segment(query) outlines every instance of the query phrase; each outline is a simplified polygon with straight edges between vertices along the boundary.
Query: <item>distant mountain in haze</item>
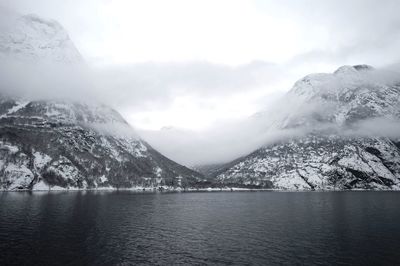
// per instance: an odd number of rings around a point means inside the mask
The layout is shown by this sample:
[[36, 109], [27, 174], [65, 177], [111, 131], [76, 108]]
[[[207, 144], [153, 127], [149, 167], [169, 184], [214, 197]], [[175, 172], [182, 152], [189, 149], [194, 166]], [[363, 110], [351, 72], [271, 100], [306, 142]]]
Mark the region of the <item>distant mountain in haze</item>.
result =
[[263, 123], [264, 119], [268, 120], [266, 130], [287, 136], [260, 148], [248, 155], [223, 165], [217, 165], [214, 169], [206, 168], [205, 173], [212, 174], [220, 184], [263, 187], [282, 189], [400, 189], [400, 83], [396, 82], [397, 73], [376, 70], [370, 66], [364, 65], [342, 66], [332, 74], [312, 74], [298, 81], [279, 104], [279, 108], [256, 115], [256, 119]]
[[[180, 187], [191, 186], [203, 179], [202, 175], [170, 160], [158, 152], [140, 138], [118, 112], [107, 106], [101, 104], [57, 99], [34, 100], [5, 94], [0, 96], [0, 190], [19, 190], [23, 189], [34, 190], [149, 187], [163, 186]], [[0, 56], [14, 60], [26, 60], [40, 64], [42, 62], [56, 62], [62, 64], [80, 64], [84, 61], [65, 31], [59, 23], [42, 19], [34, 15], [15, 17], [0, 35]], [[1, 88], [9, 92], [9, 88]]]

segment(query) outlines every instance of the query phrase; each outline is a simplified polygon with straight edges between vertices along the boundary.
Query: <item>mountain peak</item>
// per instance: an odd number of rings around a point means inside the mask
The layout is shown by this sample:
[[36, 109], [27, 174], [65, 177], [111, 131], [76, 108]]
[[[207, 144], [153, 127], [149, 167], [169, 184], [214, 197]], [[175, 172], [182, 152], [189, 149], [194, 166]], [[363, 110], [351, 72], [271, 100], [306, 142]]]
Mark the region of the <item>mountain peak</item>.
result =
[[359, 64], [361, 65], [352, 65], [354, 66], [346, 65], [342, 66], [337, 69], [334, 73], [336, 75], [346, 75], [351, 74], [349, 75], [356, 74], [357, 74], [362, 71], [370, 71], [375, 69], [372, 66], [364, 64]]
[[340, 67], [334, 72], [332, 74], [328, 73], [316, 73], [308, 75], [296, 82], [294, 86], [291, 91], [298, 96], [301, 96], [305, 98], [309, 98], [313, 97], [318, 94], [330, 92], [335, 94], [343, 87], [349, 88], [358, 83], [364, 80], [364, 78], [361, 73], [375, 70], [372, 66], [362, 64], [353, 66], [349, 65], [345, 65]]
[[284, 113], [283, 117], [278, 117], [274, 123], [282, 128], [305, 127], [313, 128], [314, 125], [329, 124], [334, 124], [338, 126], [347, 126], [371, 119], [386, 117], [400, 117], [400, 113], [398, 96], [400, 90], [399, 86], [394, 84], [389, 80], [382, 78], [385, 73], [380, 69], [378, 77], [373, 67], [366, 65], [356, 65], [354, 66], [342, 66], [332, 74], [324, 73], [309, 75], [297, 81], [285, 100], [289, 102], [290, 108], [279, 113]]
[[7, 58], [32, 61], [44, 61], [70, 63], [79, 63], [83, 62], [82, 57], [70, 39], [67, 32], [57, 21], [44, 19], [34, 14], [19, 16], [10, 16], [7, 24], [0, 34], [0, 57]]
[[381, 70], [374, 71], [373, 67], [366, 65], [357, 65], [353, 66], [343, 66], [333, 73], [311, 74], [297, 81], [286, 97], [269, 111], [270, 121], [266, 120], [267, 129], [271, 134], [264, 145], [250, 154], [223, 165], [207, 169], [221, 184], [238, 184], [245, 187], [251, 186], [294, 190], [303, 189], [318, 190], [355, 189], [400, 190], [400, 145], [398, 129], [400, 117], [400, 85], [385, 77], [387, 71]]

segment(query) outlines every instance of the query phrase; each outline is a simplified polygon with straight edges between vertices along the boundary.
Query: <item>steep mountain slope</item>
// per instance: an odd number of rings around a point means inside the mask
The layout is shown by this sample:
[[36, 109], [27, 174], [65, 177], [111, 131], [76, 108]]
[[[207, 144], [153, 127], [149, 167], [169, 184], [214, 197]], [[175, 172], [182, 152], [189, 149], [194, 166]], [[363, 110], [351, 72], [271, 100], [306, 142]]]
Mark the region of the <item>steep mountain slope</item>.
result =
[[[110, 107], [99, 104], [55, 99], [34, 100], [16, 96], [10, 96], [12, 90], [2, 83], [0, 90], [4, 93], [0, 97], [0, 190], [10, 190], [29, 189], [36, 190], [63, 189], [110, 188], [153, 187], [164, 185], [178, 187], [193, 186], [198, 180], [202, 180], [204, 176], [166, 158], [137, 136], [134, 131], [120, 115]], [[55, 63], [59, 66], [68, 65], [78, 65], [84, 62], [65, 31], [57, 22], [44, 20], [34, 15], [16, 17], [0, 35], [0, 56], [12, 61], [33, 63], [39, 67], [43, 63]]]
[[[400, 133], [398, 129], [400, 113], [400, 86], [394, 82], [393, 73], [383, 73], [365, 65], [340, 67], [334, 74], [312, 74], [298, 81], [285, 98], [285, 104], [280, 103], [281, 108], [272, 113], [267, 126], [268, 130], [282, 133], [291, 132], [290, 137], [267, 145], [244, 157], [216, 169], [214, 173], [218, 181], [224, 184], [247, 185], [285, 189], [400, 189]], [[386, 126], [391, 125], [391, 131], [380, 133], [376, 126]], [[269, 113], [264, 113], [260, 118], [264, 118]]]
[[201, 175], [173, 162], [160, 154], [149, 145], [138, 138], [130, 127], [117, 112], [106, 106], [56, 101], [17, 101], [13, 99], [2, 99], [0, 105], [0, 188], [9, 190], [20, 189], [47, 189], [48, 187], [59, 188], [131, 187], [135, 186], [152, 187], [160, 185], [175, 186], [184, 186], [193, 185], [197, 180], [201, 179]]

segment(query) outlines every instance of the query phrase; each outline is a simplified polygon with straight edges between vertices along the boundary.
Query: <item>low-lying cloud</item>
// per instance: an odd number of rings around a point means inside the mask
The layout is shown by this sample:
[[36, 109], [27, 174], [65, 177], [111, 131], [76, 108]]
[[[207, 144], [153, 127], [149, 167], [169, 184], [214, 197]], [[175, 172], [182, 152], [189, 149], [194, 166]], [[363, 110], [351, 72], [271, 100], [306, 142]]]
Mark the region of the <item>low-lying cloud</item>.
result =
[[[248, 154], [262, 146], [285, 140], [300, 138], [309, 134], [336, 135], [348, 138], [367, 137], [385, 137], [395, 139], [400, 138], [400, 107], [387, 115], [380, 116], [376, 114], [369, 117], [369, 114], [361, 112], [358, 121], [341, 121], [335, 117], [338, 113], [336, 103], [319, 99], [305, 101], [293, 94], [287, 94], [264, 110], [246, 119], [228, 124], [217, 124], [203, 132], [196, 132], [174, 128], [157, 131], [140, 131], [141, 135], [163, 153], [175, 160], [186, 165], [195, 165], [224, 163]], [[390, 71], [386, 69], [379, 69], [371, 71], [360, 72], [357, 79], [349, 79], [327, 74], [326, 83], [319, 83], [316, 89], [322, 92], [327, 90], [333, 92], [353, 86], [370, 89], [371, 97], [374, 90], [380, 90], [387, 86], [398, 86], [393, 88], [395, 96], [386, 95], [388, 103], [396, 107], [397, 96], [400, 91], [400, 75], [397, 68], [390, 68]], [[358, 107], [363, 107], [361, 102]]]
[[[367, 83], [392, 84], [397, 82], [400, 65], [394, 62], [400, 58], [399, 48], [400, 38], [398, 8], [398, 1], [388, 0], [383, 3], [369, 0], [343, 1], [283, 1], [283, 6], [272, 5], [283, 14], [290, 13], [289, 17], [299, 25], [304, 35], [303, 40], [309, 41], [310, 50], [298, 50], [298, 54], [289, 60], [276, 63], [261, 60], [235, 66], [200, 61], [172, 62], [149, 62], [93, 67], [82, 65], [67, 66], [55, 64], [39, 64], [31, 62], [11, 62], [1, 57], [0, 68], [0, 93], [33, 99], [67, 99], [75, 101], [106, 103], [122, 113], [130, 124], [137, 128], [140, 136], [169, 157], [187, 165], [225, 162], [246, 154], [266, 144], [285, 139], [304, 136], [316, 130], [348, 136], [379, 136], [395, 138], [400, 130], [396, 119], [388, 117], [373, 118], [361, 121], [348, 128], [332, 123], [319, 123], [318, 119], [330, 115], [332, 107], [324, 103], [306, 104], [285, 98], [272, 105], [272, 98], [280, 96], [289, 89], [296, 80], [309, 73], [319, 71], [331, 71], [343, 64], [371, 63], [380, 66], [391, 64], [390, 71], [375, 71], [361, 78]], [[177, 111], [186, 115], [181, 124], [197, 124], [200, 116], [211, 122], [202, 130], [175, 127], [174, 120], [166, 119], [157, 123], [152, 123], [152, 127], [166, 127], [162, 130], [146, 130], [130, 116], [143, 113], [144, 119], [154, 120], [156, 115], [147, 115], [152, 112], [167, 113], [161, 120], [171, 115], [182, 115], [169, 112], [179, 98], [186, 105]], [[101, 28], [93, 15], [79, 14], [95, 28], [81, 29], [81, 24], [64, 15], [77, 13], [63, 11], [61, 16], [72, 36], [86, 35], [91, 30]], [[56, 3], [49, 0], [40, 0], [41, 5], [36, 2], [27, 5], [26, 1], [8, 1], [9, 5], [25, 11], [27, 6], [34, 6], [34, 12], [47, 11], [46, 17], [51, 17], [59, 11], [47, 7]], [[274, 123], [295, 112], [295, 121], [300, 122], [301, 117], [315, 116], [313, 123], [288, 129], [273, 128]], [[0, 30], [7, 25], [8, 17], [0, 14]], [[98, 124], [96, 129], [113, 135], [115, 131]], [[187, 110], [186, 106], [195, 106], [199, 116], [195, 116]], [[344, 85], [336, 81], [325, 85], [335, 87]], [[243, 109], [252, 106], [236, 117], [234, 111]], [[69, 7], [76, 11], [79, 6], [77, 1]], [[94, 10], [91, 4], [86, 4], [88, 13]], [[125, 128], [115, 130], [125, 135]], [[255, 36], [269, 33], [259, 32]], [[253, 111], [258, 113], [249, 118]], [[260, 50], [260, 58], [265, 54]], [[237, 54], [242, 51], [233, 49]], [[229, 108], [220, 108], [229, 104]]]

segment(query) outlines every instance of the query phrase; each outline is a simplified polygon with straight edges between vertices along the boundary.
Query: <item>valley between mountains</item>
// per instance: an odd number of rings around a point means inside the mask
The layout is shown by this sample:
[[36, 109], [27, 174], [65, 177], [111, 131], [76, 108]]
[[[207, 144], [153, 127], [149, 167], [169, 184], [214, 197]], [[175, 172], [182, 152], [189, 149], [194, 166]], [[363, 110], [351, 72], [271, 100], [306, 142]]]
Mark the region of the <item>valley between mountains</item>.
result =
[[[226, 163], [188, 168], [167, 158], [142, 139], [117, 111], [105, 104], [65, 99], [35, 99], [3, 93], [0, 98], [0, 190], [12, 191], [25, 190], [131, 189], [173, 189], [238, 187], [243, 188], [293, 190], [340, 190], [355, 189], [378, 190], [400, 190], [400, 91], [399, 74], [375, 69], [369, 65], [341, 66], [335, 73], [312, 74], [300, 79], [275, 107], [267, 109], [251, 119], [257, 123], [265, 125], [265, 130], [281, 137], [260, 147], [251, 153]], [[17, 18], [9, 31], [0, 33], [0, 55], [2, 59], [55, 62], [59, 64], [84, 64], [83, 59], [63, 28], [59, 23], [31, 15]], [[386, 133], [389, 126], [392, 133]]]

